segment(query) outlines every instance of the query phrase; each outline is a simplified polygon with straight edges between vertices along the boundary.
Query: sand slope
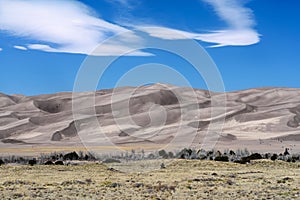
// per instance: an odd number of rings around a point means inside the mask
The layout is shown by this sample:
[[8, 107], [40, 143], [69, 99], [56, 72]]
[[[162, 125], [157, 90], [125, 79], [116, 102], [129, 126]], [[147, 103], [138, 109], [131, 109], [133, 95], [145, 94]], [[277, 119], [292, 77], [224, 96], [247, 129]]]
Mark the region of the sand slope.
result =
[[[217, 146], [221, 148], [246, 147], [253, 149], [282, 148], [287, 147], [299, 152], [300, 134], [300, 89], [280, 88], [260, 88], [226, 93], [226, 102], [212, 102], [212, 98], [217, 99], [220, 93], [213, 93], [203, 90], [184, 88], [160, 84], [156, 84], [137, 88], [129, 87], [118, 88], [114, 90], [103, 90], [95, 92], [95, 107], [87, 105], [88, 99], [92, 93], [77, 93], [73, 99], [72, 93], [62, 93], [29, 97], [20, 95], [10, 95], [0, 94], [0, 142], [0, 148], [22, 146], [67, 146], [80, 144], [80, 136], [86, 142], [96, 146], [111, 143], [118, 145], [131, 145], [135, 144], [148, 145], [154, 145], [167, 144], [176, 138], [180, 142], [189, 144], [192, 139], [192, 145], [196, 146], [202, 143], [208, 127], [211, 122], [217, 121], [223, 117], [225, 122], [222, 131], [218, 132], [219, 136]], [[222, 112], [222, 103], [226, 104], [226, 113]], [[75, 109], [76, 119], [72, 116]], [[93, 117], [92, 113], [94, 109], [96, 115]], [[72, 103], [77, 106], [72, 109]], [[212, 107], [215, 111], [212, 117]]]

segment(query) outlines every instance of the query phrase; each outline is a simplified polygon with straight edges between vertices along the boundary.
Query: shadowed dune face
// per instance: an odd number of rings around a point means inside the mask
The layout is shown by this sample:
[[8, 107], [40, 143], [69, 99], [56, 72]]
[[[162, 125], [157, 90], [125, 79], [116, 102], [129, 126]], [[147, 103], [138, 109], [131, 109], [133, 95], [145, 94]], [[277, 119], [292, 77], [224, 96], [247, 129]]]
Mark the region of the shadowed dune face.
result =
[[57, 113], [62, 111], [63, 109], [62, 101], [58, 100], [52, 100], [40, 101], [36, 100], [32, 102], [34, 103], [33, 104], [39, 109], [46, 112], [51, 113]]
[[34, 106], [42, 111], [49, 113], [57, 113], [72, 109], [71, 108], [71, 98], [64, 98], [62, 99], [58, 97], [59, 98], [49, 99], [44, 99], [38, 100], [40, 99], [33, 100], [33, 102]]
[[77, 136], [77, 131], [74, 120], [73, 122], [70, 123], [68, 127], [67, 127], [62, 130], [55, 132], [52, 136], [51, 140], [54, 141], [60, 141], [64, 139], [64, 138], [73, 137]]
[[[218, 111], [218, 103], [213, 105], [211, 97], [218, 97], [219, 93], [212, 93], [202, 90], [192, 90], [196, 96], [196, 102], [192, 97], [191, 91], [184, 88], [169, 86], [156, 84], [148, 86], [133, 88], [134, 92], [128, 99], [125, 95], [129, 88], [120, 88], [113, 90], [103, 90], [95, 92], [95, 104], [93, 108], [84, 106], [88, 93], [79, 93], [72, 100], [72, 93], [61, 93], [50, 95], [43, 95], [31, 97], [0, 94], [0, 141], [0, 146], [6, 146], [10, 144], [14, 146], [31, 145], [73, 145], [80, 142], [80, 135], [86, 135], [85, 140], [98, 141], [102, 144], [108, 141], [118, 144], [129, 145], [137, 143], [155, 145], [166, 144], [178, 136], [183, 144], [187, 138], [194, 137], [193, 145], [197, 146], [201, 143], [209, 125], [221, 118], [222, 113], [211, 116], [212, 105]], [[300, 100], [300, 89], [276, 88], [261, 88], [226, 93], [226, 110], [224, 114], [225, 122], [217, 145], [223, 145], [228, 146], [238, 144], [258, 144], [258, 140], [265, 140], [271, 142], [286, 141], [290, 144], [294, 144], [294, 148], [299, 148]], [[84, 107], [75, 108], [80, 114], [80, 119], [74, 120], [72, 106], [73, 100]], [[97, 122], [93, 121], [90, 114], [93, 109], [95, 110]], [[105, 134], [103, 138], [95, 138], [99, 130]], [[180, 102], [180, 98], [185, 99], [184, 104]], [[115, 100], [111, 101], [114, 94]], [[123, 105], [128, 105], [128, 109]]]

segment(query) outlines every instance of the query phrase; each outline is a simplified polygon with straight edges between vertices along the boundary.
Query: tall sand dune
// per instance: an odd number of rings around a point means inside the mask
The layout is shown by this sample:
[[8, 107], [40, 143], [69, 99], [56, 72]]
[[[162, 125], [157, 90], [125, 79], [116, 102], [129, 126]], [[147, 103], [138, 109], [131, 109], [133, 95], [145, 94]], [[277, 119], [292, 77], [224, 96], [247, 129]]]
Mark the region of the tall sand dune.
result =
[[[176, 147], [176, 142], [200, 148], [208, 131], [210, 126], [217, 122], [224, 122], [222, 130], [218, 130], [216, 148], [246, 148], [262, 151], [274, 150], [279, 151], [286, 147], [296, 151], [300, 151], [300, 140], [299, 136], [300, 126], [300, 89], [282, 88], [259, 88], [225, 93], [226, 102], [218, 102], [218, 97], [225, 94], [203, 90], [179, 87], [161, 84], [155, 84], [141, 87], [126, 87], [107, 90], [101, 90], [94, 93], [89, 92], [73, 94], [69, 93], [62, 93], [36, 96], [8, 95], [0, 93], [0, 148], [29, 148], [33, 146], [68, 146], [81, 145], [83, 140], [85, 144], [102, 145], [109, 143], [124, 146], [158, 146], [173, 143]], [[226, 112], [222, 111], [222, 105], [226, 105]], [[87, 103], [93, 97], [92, 105]]]

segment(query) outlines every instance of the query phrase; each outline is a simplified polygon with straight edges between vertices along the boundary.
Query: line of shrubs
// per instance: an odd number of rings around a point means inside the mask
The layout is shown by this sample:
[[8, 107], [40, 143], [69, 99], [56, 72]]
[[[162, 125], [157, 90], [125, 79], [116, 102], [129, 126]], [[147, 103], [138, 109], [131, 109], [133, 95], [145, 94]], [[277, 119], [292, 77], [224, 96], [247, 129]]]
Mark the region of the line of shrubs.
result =
[[104, 155], [96, 157], [95, 155], [89, 152], [80, 152], [60, 153], [42, 154], [39, 158], [21, 157], [12, 156], [4, 158], [0, 158], [0, 165], [7, 163], [14, 163], [34, 165], [38, 164], [51, 165], [63, 165], [67, 163], [66, 161], [102, 161], [103, 163], [120, 162], [120, 160], [137, 160], [170, 159], [175, 159], [173, 158], [183, 159], [211, 160], [225, 162], [233, 162], [243, 164], [249, 163], [252, 160], [265, 159], [276, 160], [280, 160], [288, 162], [300, 162], [300, 158], [299, 154], [290, 154], [287, 147], [284, 152], [279, 154], [275, 154], [267, 153], [263, 154], [257, 153], [250, 153], [247, 149], [234, 151], [232, 150], [227, 150], [222, 153], [220, 151], [212, 150], [208, 151], [201, 149], [200, 150], [185, 148], [181, 150], [174, 153], [163, 150], [158, 151], [154, 153], [151, 153], [146, 156], [143, 150], [138, 154], [134, 149], [129, 154], [128, 152], [117, 155]]
[[[184, 149], [179, 152], [176, 157], [178, 158], [185, 159], [191, 159], [208, 160], [212, 160], [226, 162], [233, 162], [243, 164], [249, 163], [252, 160], [265, 159], [269, 159], [274, 161], [276, 160], [280, 160], [288, 162], [300, 162], [300, 155], [298, 154], [293, 154], [291, 155], [288, 148], [286, 148], [284, 152], [279, 154], [273, 153], [274, 154], [268, 153], [263, 154], [257, 153], [250, 153], [246, 148], [244, 151], [238, 150], [239, 151], [235, 152], [232, 150], [221, 153], [220, 151], [216, 151], [212, 150], [213, 151], [198, 150], [198, 151], [191, 149]], [[167, 154], [163, 152], [160, 152], [160, 153], [165, 159]]]
[[65, 165], [67, 160], [68, 161], [93, 161], [97, 159], [90, 153], [89, 152], [85, 153], [81, 152], [81, 151], [77, 153], [78, 152], [72, 151], [74, 152], [66, 153], [56, 153], [56, 152], [49, 154], [42, 154], [37, 158], [28, 157], [24, 156], [9, 156], [2, 158], [0, 158], [0, 165], [2, 165], [10, 163], [23, 164], [27, 164], [32, 166], [37, 164], [52, 165]]

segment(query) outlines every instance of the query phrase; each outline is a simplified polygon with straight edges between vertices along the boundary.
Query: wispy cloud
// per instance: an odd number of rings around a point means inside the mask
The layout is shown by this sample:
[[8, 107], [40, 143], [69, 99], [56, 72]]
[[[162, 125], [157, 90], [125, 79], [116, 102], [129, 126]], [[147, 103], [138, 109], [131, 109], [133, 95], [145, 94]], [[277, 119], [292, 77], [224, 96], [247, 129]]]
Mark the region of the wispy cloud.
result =
[[123, 6], [130, 6], [132, 1], [133, 0], [105, 0], [111, 3], [117, 3], [122, 5]]
[[113, 4], [118, 7], [119, 7], [118, 14], [118, 15], [122, 14], [120, 15], [128, 14], [126, 15], [131, 15], [130, 12], [131, 11], [135, 9], [144, 2], [137, 0], [105, 0], [108, 2]]
[[16, 45], [12, 47], [16, 48], [14, 49], [25, 50], [23, 51], [27, 50], [27, 48], [23, 46]]
[[0, 52], [1, 51], [4, 49], [0, 48]]
[[244, 7], [244, 5], [243, 1], [239, 0], [201, 0], [211, 5], [215, 11], [218, 16], [228, 24], [231, 28], [238, 29], [245, 29], [253, 27], [255, 24], [253, 13], [251, 9]]
[[[94, 11], [85, 5], [77, 1], [57, 0], [46, 1], [30, 0], [0, 0], [0, 30], [5, 31], [12, 35], [28, 39], [32, 41], [37, 41], [30, 44], [26, 44], [26, 48], [51, 52], [65, 52], [72, 53], [91, 54], [98, 44], [111, 36], [123, 32], [128, 31], [126, 28], [103, 20], [94, 15]], [[119, 53], [115, 47], [107, 47], [105, 50], [105, 55], [118, 55], [127, 47], [120, 44], [118, 44], [120, 51]], [[96, 55], [102, 55], [103, 52], [100, 52]]]
[[250, 8], [245, 7], [243, 1], [237, 0], [202, 0], [212, 6], [216, 13], [228, 26], [228, 28], [222, 30], [218, 30], [213, 33], [203, 34], [199, 35], [199, 39], [209, 42], [217, 43], [217, 46], [238, 45], [249, 45], [254, 44], [259, 42], [260, 40], [258, 32], [254, 29], [255, 23], [253, 12]]
[[[242, 46], [251, 45], [260, 42], [260, 35], [254, 28], [255, 22], [253, 14], [251, 9], [245, 7], [241, 1], [237, 0], [202, 0], [206, 3], [210, 4], [216, 13], [226, 24], [226, 28], [219, 30], [213, 30], [207, 33], [202, 33], [190, 32], [168, 28], [169, 27], [157, 27], [157, 29], [149, 29], [148, 35], [149, 34], [154, 37], [172, 40], [179, 39], [185, 39], [190, 38], [216, 44], [209, 47], [234, 46]], [[174, 30], [179, 34], [171, 34]]]
[[[26, 43], [14, 46], [15, 49], [26, 50], [30, 49], [48, 52], [58, 52], [75, 53], [100, 56], [117, 55], [122, 55], [132, 49], [137, 43], [142, 44], [143, 40], [134, 30], [130, 30], [129, 25], [124, 26], [106, 21], [95, 15], [94, 11], [84, 4], [77, 1], [63, 0], [40, 1], [38, 0], [0, 0], [0, 31], [4, 32], [13, 36], [25, 39]], [[186, 39], [190, 38], [214, 44], [210, 47], [230, 46], [241, 46], [254, 44], [259, 42], [259, 35], [254, 28], [255, 23], [251, 9], [245, 7], [244, 4], [237, 0], [201, 0], [206, 3], [210, 4], [216, 13], [226, 24], [225, 28], [220, 30], [213, 30], [207, 33], [191, 32], [173, 29], [168, 27], [159, 27], [143, 30], [153, 37], [170, 40]], [[108, 38], [123, 32], [127, 32], [127, 38], [110, 42], [95, 50], [97, 46]], [[120, 5], [127, 6], [131, 5], [134, 0], [112, 0], [112, 2], [118, 2]], [[129, 55], [142, 56], [148, 56], [152, 54], [138, 50]], [[144, 25], [131, 26], [131, 28], [144, 28]], [[178, 34], [172, 34], [175, 30]]]

